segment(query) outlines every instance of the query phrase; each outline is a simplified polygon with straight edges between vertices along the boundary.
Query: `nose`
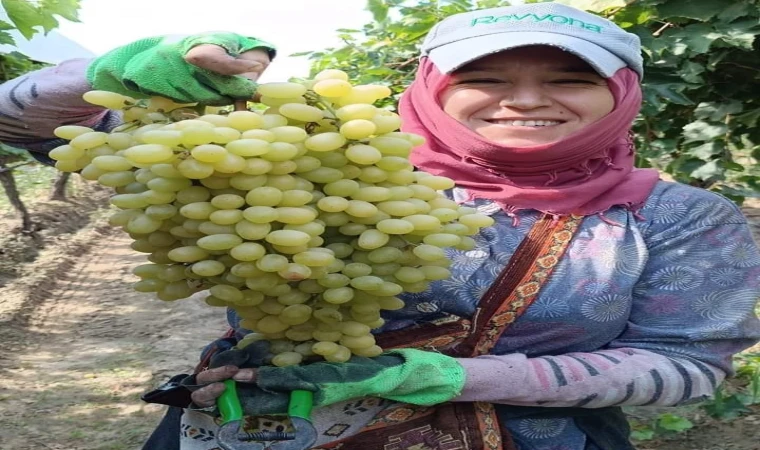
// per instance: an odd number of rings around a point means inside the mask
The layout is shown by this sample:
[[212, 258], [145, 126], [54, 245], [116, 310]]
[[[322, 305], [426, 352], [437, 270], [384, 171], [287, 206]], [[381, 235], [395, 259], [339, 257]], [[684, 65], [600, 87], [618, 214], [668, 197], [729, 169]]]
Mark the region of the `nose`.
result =
[[551, 105], [551, 99], [539, 85], [515, 84], [510, 87], [504, 94], [499, 102], [499, 106], [508, 108], [527, 109], [533, 109]]

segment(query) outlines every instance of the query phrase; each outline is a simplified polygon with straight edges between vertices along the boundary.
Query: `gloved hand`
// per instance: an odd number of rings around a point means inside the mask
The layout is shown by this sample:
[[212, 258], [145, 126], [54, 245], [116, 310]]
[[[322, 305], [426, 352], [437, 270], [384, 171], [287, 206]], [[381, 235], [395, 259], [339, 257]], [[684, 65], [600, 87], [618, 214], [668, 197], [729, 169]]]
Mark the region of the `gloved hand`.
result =
[[[249, 372], [251, 376], [248, 381], [239, 376], [244, 370], [236, 373], [238, 393], [245, 414], [252, 416], [286, 413], [290, 391], [300, 389], [314, 392], [314, 406], [319, 407], [356, 398], [372, 396], [419, 405], [431, 405], [448, 401], [460, 394], [465, 382], [465, 370], [456, 359], [438, 353], [412, 349], [391, 350], [375, 358], [353, 357], [346, 363], [319, 362], [303, 365], [284, 367], [265, 366]], [[193, 394], [194, 402], [201, 406], [212, 406], [217, 398], [224, 391], [212, 392], [210, 388], [204, 392], [198, 391]], [[206, 381], [221, 381], [222, 378]]]
[[96, 59], [87, 68], [87, 78], [94, 89], [110, 91], [138, 98], [143, 98], [156, 95], [168, 98], [178, 103], [200, 103], [208, 105], [230, 105], [234, 99], [251, 99], [257, 87], [255, 81], [275, 55], [275, 47], [268, 42], [232, 33], [204, 33], [181, 38], [169, 37], [155, 37], [142, 39], [115, 49]]

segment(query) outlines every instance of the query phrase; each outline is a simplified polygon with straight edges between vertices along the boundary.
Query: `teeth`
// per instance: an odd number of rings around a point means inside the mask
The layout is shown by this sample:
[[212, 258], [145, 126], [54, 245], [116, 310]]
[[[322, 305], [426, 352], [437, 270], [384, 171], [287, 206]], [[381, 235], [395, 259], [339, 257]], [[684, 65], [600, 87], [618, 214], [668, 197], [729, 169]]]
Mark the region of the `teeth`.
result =
[[526, 121], [520, 120], [496, 120], [497, 123], [512, 126], [540, 127], [557, 125], [562, 123], [558, 121], [546, 120], [530, 120]]

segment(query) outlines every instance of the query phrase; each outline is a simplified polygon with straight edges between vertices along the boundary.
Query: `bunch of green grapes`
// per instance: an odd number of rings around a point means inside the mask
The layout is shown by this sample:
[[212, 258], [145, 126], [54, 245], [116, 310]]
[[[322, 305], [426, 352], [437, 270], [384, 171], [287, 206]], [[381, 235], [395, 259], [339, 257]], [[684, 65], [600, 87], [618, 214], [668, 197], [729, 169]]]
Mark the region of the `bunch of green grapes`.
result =
[[407, 157], [414, 146], [425, 142], [420, 136], [399, 132], [400, 120], [396, 114], [372, 104], [391, 93], [386, 86], [350, 84], [344, 71], [325, 70], [309, 81], [261, 84], [259, 91], [265, 112], [213, 110], [173, 103], [156, 97], [146, 105], [112, 92], [90, 91], [84, 98], [97, 105], [126, 109], [124, 116], [132, 120], [109, 134], [83, 127], [63, 126], [55, 134], [71, 141], [49, 153], [61, 171], [80, 171], [83, 177], [116, 189], [110, 201], [118, 210], [109, 220], [133, 237], [132, 249], [146, 253], [150, 262], [134, 268], [136, 291], [155, 293], [160, 300], [174, 301], [208, 288], [207, 304], [232, 308], [243, 318], [242, 327], [253, 331], [241, 345], [260, 339], [272, 341], [273, 365], [299, 364], [304, 357], [320, 357], [330, 361], [346, 361], [351, 355], [374, 356], [382, 352], [370, 331], [383, 325], [381, 311], [403, 308], [399, 293], [424, 291], [432, 281], [450, 277], [445, 248], [470, 249], [475, 245], [471, 236], [493, 223], [492, 219], [445, 197], [440, 191], [454, 187], [453, 180], [414, 170]]

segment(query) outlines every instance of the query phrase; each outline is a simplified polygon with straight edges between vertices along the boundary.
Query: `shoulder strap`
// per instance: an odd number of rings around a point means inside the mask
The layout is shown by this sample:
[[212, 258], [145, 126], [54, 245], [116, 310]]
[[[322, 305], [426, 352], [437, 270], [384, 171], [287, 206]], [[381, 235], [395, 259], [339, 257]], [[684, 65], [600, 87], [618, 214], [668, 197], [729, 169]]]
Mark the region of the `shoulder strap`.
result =
[[573, 216], [554, 217], [546, 215], [537, 221], [515, 251], [508, 263], [484, 295], [473, 317], [469, 333], [460, 344], [456, 346], [456, 355], [462, 357], [482, 355], [488, 353], [501, 335], [531, 304], [566, 250], [583, 217]]

